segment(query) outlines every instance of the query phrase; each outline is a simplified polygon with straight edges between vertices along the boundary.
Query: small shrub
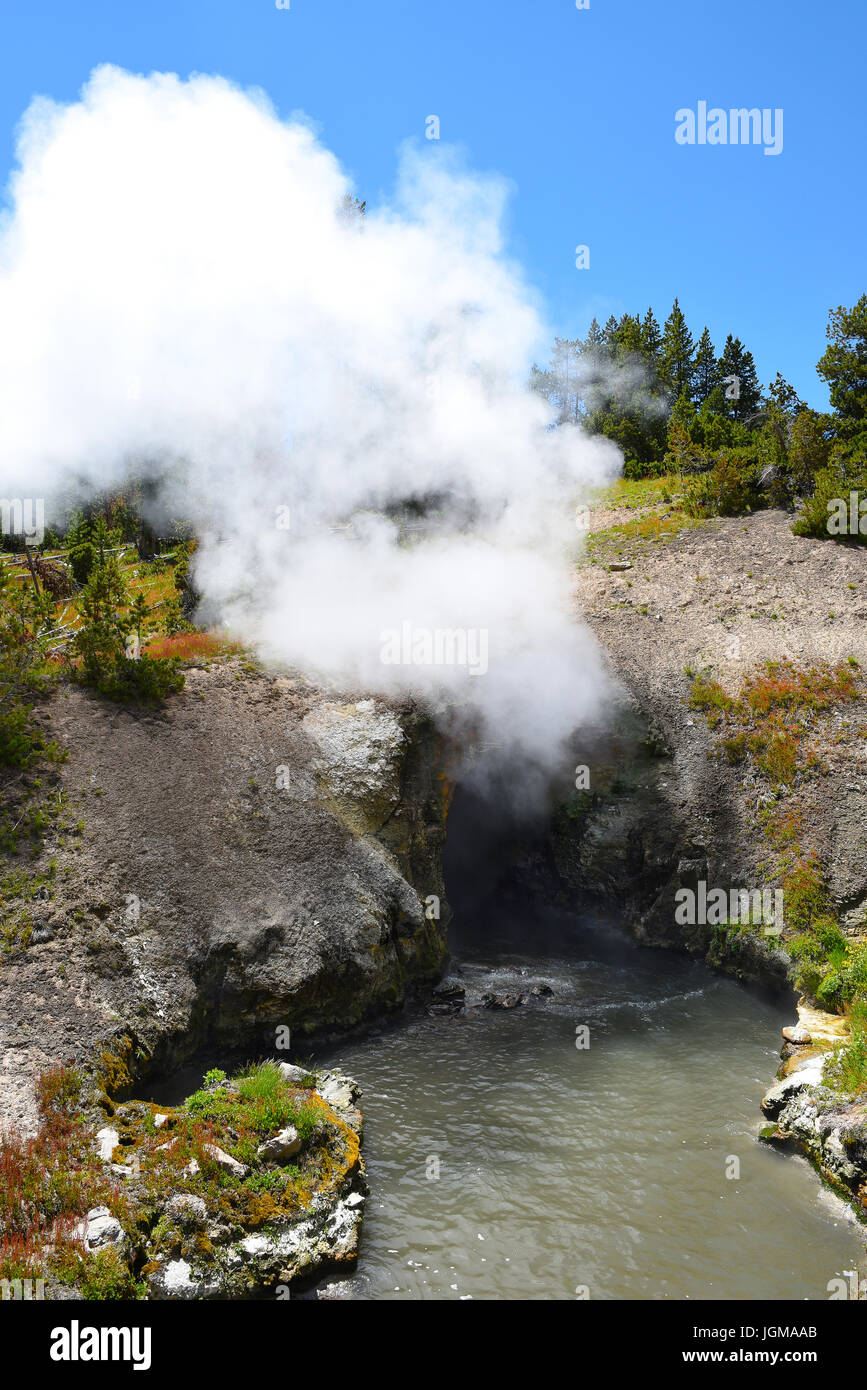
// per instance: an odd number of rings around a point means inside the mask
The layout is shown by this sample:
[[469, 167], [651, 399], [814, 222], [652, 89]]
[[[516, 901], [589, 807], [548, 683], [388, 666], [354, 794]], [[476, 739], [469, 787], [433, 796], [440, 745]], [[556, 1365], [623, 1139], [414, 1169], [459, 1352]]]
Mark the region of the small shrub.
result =
[[664, 457], [642, 461], [632, 458], [627, 458], [624, 463], [623, 476], [626, 480], [634, 481], [649, 478], [654, 478], [666, 476], [669, 470], [669, 466]]
[[125, 702], [155, 704], [180, 691], [185, 686], [185, 676], [180, 670], [180, 663], [176, 658], [156, 659], [144, 655], [137, 659], [120, 656], [106, 669], [100, 672], [92, 683], [100, 693], [119, 703]]
[[47, 1121], [59, 1114], [69, 1114], [74, 1110], [80, 1098], [82, 1082], [81, 1074], [76, 1068], [60, 1065], [48, 1069], [39, 1076], [36, 1087], [37, 1103], [41, 1114]]
[[137, 659], [127, 656], [125, 646], [127, 638], [132, 631], [140, 632], [146, 617], [143, 595], [139, 594], [129, 613], [123, 614], [129, 603], [125, 579], [116, 558], [108, 555], [104, 562], [95, 567], [85, 589], [82, 604], [83, 624], [76, 636], [76, 647], [83, 660], [77, 678], [115, 702], [157, 703], [183, 688], [185, 678], [176, 659], [156, 659], [143, 654]]
[[848, 504], [849, 494], [853, 491], [867, 497], [867, 437], [862, 436], [851, 444], [841, 441], [834, 445], [828, 465], [816, 471], [812, 495], [805, 500], [800, 514], [791, 527], [795, 534], [858, 544], [867, 544], [867, 535], [861, 532], [860, 525], [856, 534], [845, 533], [838, 536], [828, 528], [833, 505], [840, 498]]
[[744, 515], [761, 504], [755, 465], [751, 460], [746, 460], [733, 450], [722, 450], [717, 453], [713, 466], [709, 471], [693, 476], [684, 476], [684, 508], [689, 515], [699, 517]]
[[85, 541], [69, 551], [69, 561], [74, 580], [83, 588], [88, 582], [97, 559], [98, 553], [95, 546], [89, 541]]

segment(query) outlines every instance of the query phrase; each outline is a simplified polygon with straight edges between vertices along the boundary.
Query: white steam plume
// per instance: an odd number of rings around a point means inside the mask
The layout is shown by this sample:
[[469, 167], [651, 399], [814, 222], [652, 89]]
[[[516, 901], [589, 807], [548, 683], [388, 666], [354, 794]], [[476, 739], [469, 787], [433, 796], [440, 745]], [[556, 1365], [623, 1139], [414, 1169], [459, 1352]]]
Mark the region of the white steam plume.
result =
[[[395, 200], [360, 219], [341, 210], [351, 182], [302, 117], [281, 122], [265, 98], [213, 77], [139, 76], [106, 66], [95, 71], [75, 105], [35, 100], [23, 119], [9, 211], [0, 226], [0, 493], [54, 497], [74, 478], [92, 489], [121, 483], [130, 470], [159, 477], [167, 505], [193, 522], [202, 540], [195, 575], [210, 610], [274, 658], [370, 691], [405, 691], [471, 711], [489, 740], [538, 764], [550, 764], [567, 733], [600, 710], [606, 690], [593, 638], [573, 619], [568, 553], [577, 540], [573, 511], [580, 492], [619, 471], [617, 450], [567, 427], [551, 430], [551, 409], [524, 384], [545, 333], [531, 295], [502, 249], [503, 186], [429, 150], [403, 153]], [[488, 634], [487, 671], [472, 676], [465, 665], [383, 664], [383, 633], [407, 623], [414, 635], [459, 630]]]

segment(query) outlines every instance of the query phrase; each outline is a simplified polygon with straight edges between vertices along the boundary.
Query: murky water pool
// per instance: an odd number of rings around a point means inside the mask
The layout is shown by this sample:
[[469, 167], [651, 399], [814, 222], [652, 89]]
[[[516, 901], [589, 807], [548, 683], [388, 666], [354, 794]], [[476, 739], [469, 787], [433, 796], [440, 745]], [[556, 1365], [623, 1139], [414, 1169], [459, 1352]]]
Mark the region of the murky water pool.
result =
[[[636, 947], [606, 926], [550, 910], [510, 924], [480, 947], [458, 946], [452, 975], [466, 987], [467, 1010], [456, 1017], [417, 1016], [373, 1038], [341, 1045], [331, 1056], [364, 1087], [365, 1153], [371, 1190], [357, 1275], [329, 1287], [331, 1296], [367, 1299], [569, 1299], [585, 1288], [591, 1299], [826, 1299], [828, 1280], [866, 1262], [864, 1229], [802, 1159], [777, 1153], [757, 1143], [760, 1098], [775, 1074], [782, 1027], [794, 1012], [680, 957]], [[524, 993], [537, 984], [554, 991], [510, 1011], [475, 1008], [484, 993]], [[589, 1048], [576, 1047], [582, 1027], [588, 1029]]]

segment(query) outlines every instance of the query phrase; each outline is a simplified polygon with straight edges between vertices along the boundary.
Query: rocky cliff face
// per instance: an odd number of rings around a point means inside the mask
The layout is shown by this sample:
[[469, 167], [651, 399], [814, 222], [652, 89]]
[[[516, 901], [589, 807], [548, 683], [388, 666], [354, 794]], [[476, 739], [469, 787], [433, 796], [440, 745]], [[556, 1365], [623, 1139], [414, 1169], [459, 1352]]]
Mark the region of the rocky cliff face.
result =
[[[662, 539], [650, 524], [665, 507], [638, 512], [599, 513], [594, 519], [593, 562], [579, 569], [576, 595], [622, 693], [611, 721], [616, 733], [592, 761], [591, 784], [559, 818], [553, 840], [558, 867], [571, 885], [619, 900], [636, 935], [652, 944], [684, 946], [720, 963], [721, 937], [674, 921], [675, 892], [703, 878], [720, 886], [769, 883], [769, 842], [762, 829], [762, 812], [773, 805], [798, 811], [800, 848], [817, 856], [844, 933], [856, 940], [867, 934], [867, 705], [862, 676], [867, 669], [867, 628], [862, 557], [850, 548], [792, 535], [790, 515], [775, 511], [687, 526]], [[797, 734], [816, 747], [816, 765], [781, 790], [758, 775], [749, 758], [735, 763], [721, 757], [717, 735], [689, 701], [693, 677], [702, 672], [732, 693], [768, 661], [791, 662], [801, 669], [856, 660], [861, 688], [858, 700], [820, 716], [808, 708], [796, 714]], [[741, 943], [739, 958], [723, 961], [746, 976], [784, 983], [786, 963], [770, 942], [760, 942], [758, 957], [752, 944]]]
[[32, 1078], [51, 1062], [96, 1063], [110, 1095], [127, 1096], [143, 1075], [173, 1069], [203, 1045], [271, 1052], [316, 1031], [349, 1028], [370, 1016], [399, 1007], [409, 992], [438, 978], [446, 961], [446, 906], [440, 860], [449, 790], [437, 735], [421, 711], [323, 691], [304, 680], [269, 677], [236, 661], [188, 671], [186, 690], [157, 712], [119, 708], [76, 688], [62, 687], [42, 716], [52, 735], [71, 752], [52, 794], [64, 811], [50, 831], [43, 858], [56, 862], [49, 887], [36, 905], [28, 944], [4, 956], [0, 973], [0, 1116], [26, 1129], [34, 1124]]
[[[631, 513], [598, 516], [593, 561], [578, 572], [579, 599], [620, 688], [620, 706], [610, 722], [616, 732], [584, 759], [591, 769], [590, 785], [561, 807], [549, 838], [550, 858], [567, 897], [617, 903], [636, 938], [648, 944], [686, 949], [729, 974], [793, 993], [792, 940], [805, 931], [805, 898], [819, 927], [833, 938], [838, 958], [867, 939], [867, 631], [862, 558], [853, 549], [793, 536], [785, 513], [771, 512], [675, 529], [661, 541], [651, 514], [642, 529]], [[813, 1008], [816, 998], [804, 997], [798, 1007], [810, 1020], [811, 1047], [786, 1046], [779, 1084], [766, 1097], [766, 1114], [777, 1122], [764, 1135], [770, 1142], [798, 1147], [862, 1210], [867, 1202], [867, 1108], [864, 1095], [848, 1095], [827, 1083], [826, 1054], [850, 1037], [845, 1017]], [[734, 757], [724, 756], [719, 735], [738, 731], [694, 706], [695, 676], [714, 683], [715, 697], [733, 697], [770, 662], [785, 663], [779, 688], [768, 682], [770, 728], [792, 758], [790, 769], [763, 738], [762, 716], [747, 735], [758, 733], [765, 764], [734, 744]], [[677, 919], [678, 891], [703, 884], [726, 889], [784, 886], [783, 932]], [[844, 700], [823, 699], [823, 671], [851, 676]]]
[[559, 807], [548, 838], [553, 866], [571, 901], [593, 901], [608, 912], [615, 904], [635, 938], [647, 945], [687, 950], [740, 979], [760, 982], [778, 990], [788, 989], [789, 960], [773, 939], [747, 933], [728, 933], [707, 922], [679, 922], [676, 916], [677, 894], [683, 887], [697, 892], [699, 883], [744, 886], [761, 882], [763, 848], [747, 825], [736, 781], [712, 756], [712, 739], [698, 721], [687, 718], [683, 679], [673, 693], [667, 721], [658, 719], [624, 686], [616, 718], [617, 736], [595, 751], [590, 788]]

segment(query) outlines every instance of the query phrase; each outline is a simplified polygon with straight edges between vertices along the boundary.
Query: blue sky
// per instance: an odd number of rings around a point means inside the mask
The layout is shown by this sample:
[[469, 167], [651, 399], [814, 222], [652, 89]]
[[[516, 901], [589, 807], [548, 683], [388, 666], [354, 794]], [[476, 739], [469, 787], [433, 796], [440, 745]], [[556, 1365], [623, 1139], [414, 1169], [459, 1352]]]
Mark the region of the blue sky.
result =
[[[780, 370], [814, 406], [827, 399], [815, 372], [830, 306], [853, 303], [867, 288], [867, 182], [865, 178], [867, 7], [862, 0], [727, 0], [592, 0], [585, 11], [569, 0], [296, 0], [284, 11], [268, 0], [45, 0], [29, 4], [0, 2], [0, 179], [12, 166], [15, 124], [34, 93], [71, 101], [94, 65], [108, 61], [139, 71], [214, 72], [266, 90], [281, 113], [305, 110], [371, 202], [392, 186], [398, 146], [409, 137], [424, 143], [425, 117], [439, 116], [442, 143], [459, 144], [473, 167], [502, 173], [514, 188], [509, 214], [509, 249], [539, 293], [555, 331], [572, 336], [585, 332], [590, 318], [653, 306], [662, 321], [677, 294], [696, 337], [707, 322], [718, 349], [731, 331], [753, 351], [763, 384]], [[780, 156], [766, 156], [761, 146], [680, 146], [674, 141], [675, 111], [702, 101], [710, 106], [784, 109], [784, 145]], [[576, 245], [590, 245], [590, 270], [575, 269]]]

